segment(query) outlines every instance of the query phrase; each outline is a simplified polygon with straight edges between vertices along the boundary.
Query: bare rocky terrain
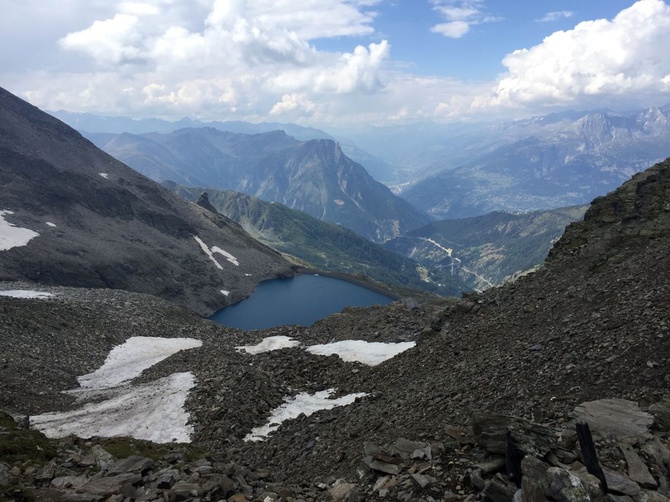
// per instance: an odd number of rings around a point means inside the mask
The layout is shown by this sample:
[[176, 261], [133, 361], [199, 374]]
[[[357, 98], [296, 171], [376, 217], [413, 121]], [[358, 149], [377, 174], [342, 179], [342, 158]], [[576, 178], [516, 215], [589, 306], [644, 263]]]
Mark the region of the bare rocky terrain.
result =
[[[9, 497], [28, 492], [58, 500], [473, 500], [479, 496], [496, 501], [510, 501], [517, 490], [514, 473], [505, 462], [504, 431], [511, 431], [523, 455], [524, 500], [609, 500], [613, 502], [667, 500], [669, 459], [668, 368], [670, 361], [670, 264], [667, 251], [670, 238], [670, 160], [641, 173], [614, 192], [593, 202], [583, 221], [569, 226], [542, 269], [507, 285], [460, 299], [446, 299], [418, 306], [400, 301], [386, 307], [348, 309], [306, 328], [296, 326], [249, 332], [224, 328], [155, 297], [119, 291], [39, 287], [4, 283], [2, 289], [29, 288], [52, 291], [54, 296], [43, 301], [0, 297], [2, 408], [20, 415], [71, 406], [59, 391], [76, 386], [75, 377], [99, 366], [110, 348], [131, 336], [193, 337], [204, 341], [201, 349], [180, 352], [144, 372], [139, 380], [151, 380], [178, 371], [194, 371], [197, 383], [186, 403], [195, 430], [192, 447], [168, 446], [155, 455], [157, 464], [129, 478], [112, 480], [103, 495], [93, 491], [100, 479], [114, 478], [120, 474], [89, 463], [92, 447], [104, 448], [104, 440], [55, 440], [52, 474], [36, 460], [5, 462]], [[252, 356], [233, 349], [273, 335], [289, 335], [308, 345], [350, 338], [372, 341], [417, 341], [417, 346], [376, 367], [344, 362], [336, 356], [316, 356], [296, 347]], [[251, 428], [261, 425], [287, 395], [321, 390], [335, 386], [337, 393], [366, 392], [354, 404], [287, 421], [264, 442], [243, 442]], [[585, 460], [571, 421], [579, 403], [615, 399], [623, 414], [613, 421], [619, 425], [644, 424], [623, 436], [598, 426], [598, 418], [588, 417], [594, 429], [595, 447], [607, 479], [608, 491], [585, 471]], [[200, 460], [188, 460], [184, 449], [199, 447]], [[173, 478], [158, 486], [164, 469], [174, 469]]]
[[[351, 308], [306, 327], [290, 326], [250, 332], [225, 328], [192, 313], [209, 309], [205, 303], [194, 309], [208, 289], [197, 290], [198, 274], [173, 302], [168, 294], [125, 291], [79, 283], [74, 288], [21, 273], [0, 284], [0, 290], [34, 290], [52, 294], [45, 299], [0, 297], [0, 500], [104, 501], [381, 500], [422, 501], [551, 501], [666, 502], [670, 494], [670, 404], [668, 367], [670, 362], [670, 163], [669, 159], [632, 178], [619, 189], [594, 201], [582, 222], [571, 224], [539, 271], [483, 293], [419, 303], [408, 298], [385, 307]], [[192, 443], [158, 445], [126, 438], [47, 439], [29, 424], [32, 415], [75, 407], [72, 396], [61, 392], [78, 387], [77, 377], [100, 367], [112, 347], [140, 336], [183, 337], [202, 340], [202, 347], [180, 351], [144, 371], [133, 383], [148, 382], [178, 372], [192, 372], [196, 382], [184, 404], [193, 427]], [[275, 335], [290, 336], [306, 345], [342, 340], [416, 342], [416, 346], [375, 367], [344, 361], [337, 356], [316, 356], [298, 347], [253, 355], [235, 349]], [[264, 441], [248, 442], [243, 438], [289, 396], [334, 388], [336, 396], [363, 392], [352, 404], [287, 420]], [[1, 251], [3, 273], [39, 262], [48, 271], [48, 250], [43, 243], [39, 255], [30, 245]], [[54, 135], [53, 123], [39, 119], [29, 126], [16, 114], [25, 134], [51, 130], [49, 145], [69, 151], [70, 130]], [[282, 271], [285, 261], [259, 247], [256, 265]], [[27, 226], [37, 219], [35, 205], [21, 205], [11, 223]], [[2, 193], [3, 201], [19, 201], [15, 186], [27, 186], [30, 170]], [[85, 259], [75, 254], [76, 260], [58, 262], [75, 277]], [[207, 256], [192, 254], [197, 270], [216, 270]], [[589, 423], [595, 443], [576, 433], [574, 421]], [[123, 215], [107, 215], [96, 221], [123, 228]], [[40, 188], [56, 182], [45, 177], [35, 188], [34, 201], [41, 201]], [[82, 177], [109, 179], [87, 173], [84, 164], [76, 165]], [[140, 274], [155, 289], [149, 267]], [[209, 224], [196, 220], [205, 231], [216, 232]], [[8, 152], [12, 143], [5, 139], [0, 144]], [[42, 156], [39, 152], [24, 155], [24, 160]]]

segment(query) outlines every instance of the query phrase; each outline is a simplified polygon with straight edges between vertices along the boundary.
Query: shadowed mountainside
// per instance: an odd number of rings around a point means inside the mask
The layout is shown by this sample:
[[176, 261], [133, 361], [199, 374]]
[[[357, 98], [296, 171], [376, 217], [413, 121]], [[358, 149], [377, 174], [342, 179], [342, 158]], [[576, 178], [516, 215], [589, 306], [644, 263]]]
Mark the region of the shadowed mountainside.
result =
[[500, 284], [506, 280], [543, 262], [553, 244], [562, 234], [568, 224], [582, 218], [588, 206], [576, 206], [567, 208], [518, 214], [495, 212], [480, 216], [453, 220], [445, 220], [432, 223], [385, 243], [385, 247], [417, 261], [432, 270], [440, 270], [455, 274], [472, 289], [483, 289]]
[[279, 202], [293, 209], [301, 210], [321, 220], [342, 225], [375, 242], [382, 242], [428, 222], [429, 218], [405, 201], [397, 197], [386, 187], [372, 178], [361, 165], [348, 158], [335, 141], [327, 139], [299, 141], [280, 131], [249, 135], [221, 131], [208, 127], [182, 129], [166, 134], [154, 133], [139, 135], [86, 134], [100, 148], [142, 173], [157, 181], [174, 181], [180, 184], [241, 192], [271, 202]]
[[184, 187], [168, 181], [163, 184], [190, 201], [199, 201], [204, 191], [213, 209], [237, 222], [252, 236], [275, 249], [304, 261], [310, 266], [321, 270], [358, 276], [362, 275], [391, 286], [428, 291], [444, 295], [458, 295], [467, 289], [465, 285], [445, 271], [434, 273], [414, 261], [374, 243], [343, 227], [320, 221], [303, 212], [291, 209], [281, 204], [267, 202], [238, 192]]
[[[0, 249], [0, 280], [28, 279], [43, 284], [111, 288], [149, 293], [169, 299], [204, 315], [248, 295], [261, 280], [291, 273], [291, 265], [275, 251], [255, 241], [239, 225], [220, 215], [214, 215], [180, 198], [101, 151], [70, 127], [0, 88], [0, 209], [3, 213], [5, 234], [25, 227], [24, 235], [36, 234], [24, 245], [8, 242]], [[217, 249], [225, 251], [237, 260], [229, 259]], [[211, 260], [207, 252], [215, 253]]]

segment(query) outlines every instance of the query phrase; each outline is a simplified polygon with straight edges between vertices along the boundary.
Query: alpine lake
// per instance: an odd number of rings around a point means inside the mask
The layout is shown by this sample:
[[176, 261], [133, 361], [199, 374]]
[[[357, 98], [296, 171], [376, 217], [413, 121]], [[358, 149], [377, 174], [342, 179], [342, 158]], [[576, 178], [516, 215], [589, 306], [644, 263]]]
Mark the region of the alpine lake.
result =
[[347, 306], [386, 305], [395, 300], [388, 296], [346, 280], [314, 274], [304, 274], [288, 279], [275, 279], [262, 282], [251, 296], [238, 303], [217, 311], [209, 318], [225, 326], [247, 330], [264, 329], [284, 325], [293, 325], [310, 326], [317, 321], [332, 314], [340, 312]]

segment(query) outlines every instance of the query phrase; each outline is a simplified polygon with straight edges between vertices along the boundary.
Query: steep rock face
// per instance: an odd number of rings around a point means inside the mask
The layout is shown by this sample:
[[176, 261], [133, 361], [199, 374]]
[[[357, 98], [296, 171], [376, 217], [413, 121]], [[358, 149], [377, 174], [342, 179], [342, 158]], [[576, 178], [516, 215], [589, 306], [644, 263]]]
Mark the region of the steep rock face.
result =
[[369, 176], [363, 167], [347, 157], [335, 141], [327, 139], [299, 141], [280, 131], [252, 135], [224, 132], [211, 128], [190, 128], [162, 134], [129, 135], [89, 134], [90, 138], [104, 150], [146, 175], [158, 181], [170, 180], [185, 185], [237, 191], [306, 212], [317, 219], [342, 225], [373, 241], [382, 242], [428, 222], [429, 218], [395, 195], [386, 187]]
[[656, 239], [667, 238], [670, 233], [670, 158], [635, 176], [615, 191], [594, 200], [582, 222], [575, 222], [568, 226], [565, 233], [550, 252], [548, 261], [551, 266], [569, 256], [596, 257], [601, 261], [613, 258], [622, 259], [621, 253], [633, 246], [645, 245], [645, 239]]
[[[248, 295], [259, 281], [290, 272], [291, 266], [279, 254], [249, 237], [236, 223], [183, 200], [101, 151], [68, 126], [5, 91], [0, 89], [0, 207], [4, 223], [0, 231], [6, 245], [0, 252], [0, 280], [29, 279], [43, 284], [116, 288], [153, 294], [170, 299], [199, 313], [205, 314]], [[39, 234], [24, 243], [11, 236], [22, 228]], [[239, 266], [216, 250], [223, 250], [235, 257]]]

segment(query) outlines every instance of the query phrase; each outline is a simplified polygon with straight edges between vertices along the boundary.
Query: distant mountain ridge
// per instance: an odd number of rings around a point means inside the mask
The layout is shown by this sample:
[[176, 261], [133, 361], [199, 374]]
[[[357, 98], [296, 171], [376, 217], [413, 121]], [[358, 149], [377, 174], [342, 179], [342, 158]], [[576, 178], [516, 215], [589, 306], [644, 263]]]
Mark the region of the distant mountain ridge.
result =
[[411, 288], [440, 294], [457, 296], [468, 289], [459, 279], [442, 270], [434, 273], [413, 260], [391, 251], [360, 236], [345, 228], [318, 220], [300, 211], [291, 209], [281, 204], [266, 202], [254, 197], [237, 192], [179, 186], [172, 182], [165, 182], [164, 185], [190, 201], [202, 200], [203, 191], [207, 194], [206, 202], [215, 210], [239, 223], [253, 237], [281, 252], [295, 257], [320, 270], [357, 276], [363, 275], [373, 280], [398, 288]]
[[251, 135], [226, 132], [211, 128], [186, 128], [166, 134], [154, 133], [136, 135], [86, 134], [89, 138], [101, 148], [133, 168], [157, 181], [171, 180], [180, 184], [241, 192], [269, 201], [279, 202], [293, 209], [301, 210], [321, 220], [342, 225], [375, 242], [382, 242], [427, 223], [430, 219], [405, 201], [393, 195], [387, 187], [376, 181], [358, 164], [347, 157], [336, 142], [327, 139], [299, 141], [280, 131]]
[[613, 123], [613, 127], [619, 129], [619, 134], [614, 136], [615, 140], [621, 139], [622, 129], [628, 129], [631, 137], [638, 137], [662, 134], [667, 132], [666, 126], [659, 123], [652, 127], [648, 120], [659, 113], [667, 118], [670, 105], [653, 107], [625, 114], [618, 114], [608, 110], [591, 110], [583, 111], [569, 110], [525, 119], [449, 123], [424, 122], [398, 125], [360, 127], [354, 131], [333, 129], [332, 133], [339, 138], [353, 137], [357, 146], [389, 166], [385, 173], [376, 173], [376, 177], [385, 181], [390, 185], [406, 185], [448, 169], [452, 169], [470, 164], [499, 148], [530, 138], [547, 140], [558, 135], [590, 117], [607, 116]]
[[474, 137], [468, 149], [472, 157], [476, 148], [478, 158], [458, 167], [450, 167], [411, 186], [400, 195], [417, 207], [440, 219], [470, 217], [497, 210], [508, 211], [527, 211], [583, 204], [614, 189], [634, 174], [670, 155], [670, 107], [651, 108], [629, 116], [622, 116], [602, 111], [576, 117], [570, 114], [542, 117], [495, 126], [478, 140]]
[[[182, 199], [103, 152], [70, 127], [0, 88], [0, 227], [0, 280], [30, 280], [41, 284], [120, 289], [153, 294], [170, 300], [203, 315], [248, 296], [260, 281], [293, 274], [292, 265], [278, 253], [254, 240], [235, 222], [220, 215], [215, 215]], [[24, 242], [11, 237], [19, 231], [32, 238]]]
[[108, 116], [85, 113], [75, 113], [62, 110], [48, 112], [80, 132], [120, 134], [125, 133], [135, 134], [158, 133], [169, 133], [180, 129], [191, 128], [211, 127], [223, 131], [247, 134], [254, 134], [282, 130], [291, 136], [302, 141], [314, 139], [335, 139], [331, 135], [322, 130], [310, 127], [306, 127], [291, 123], [265, 122], [253, 123], [241, 121], [202, 121], [186, 117], [176, 121], [169, 121], [155, 118], [135, 119], [125, 116]]

